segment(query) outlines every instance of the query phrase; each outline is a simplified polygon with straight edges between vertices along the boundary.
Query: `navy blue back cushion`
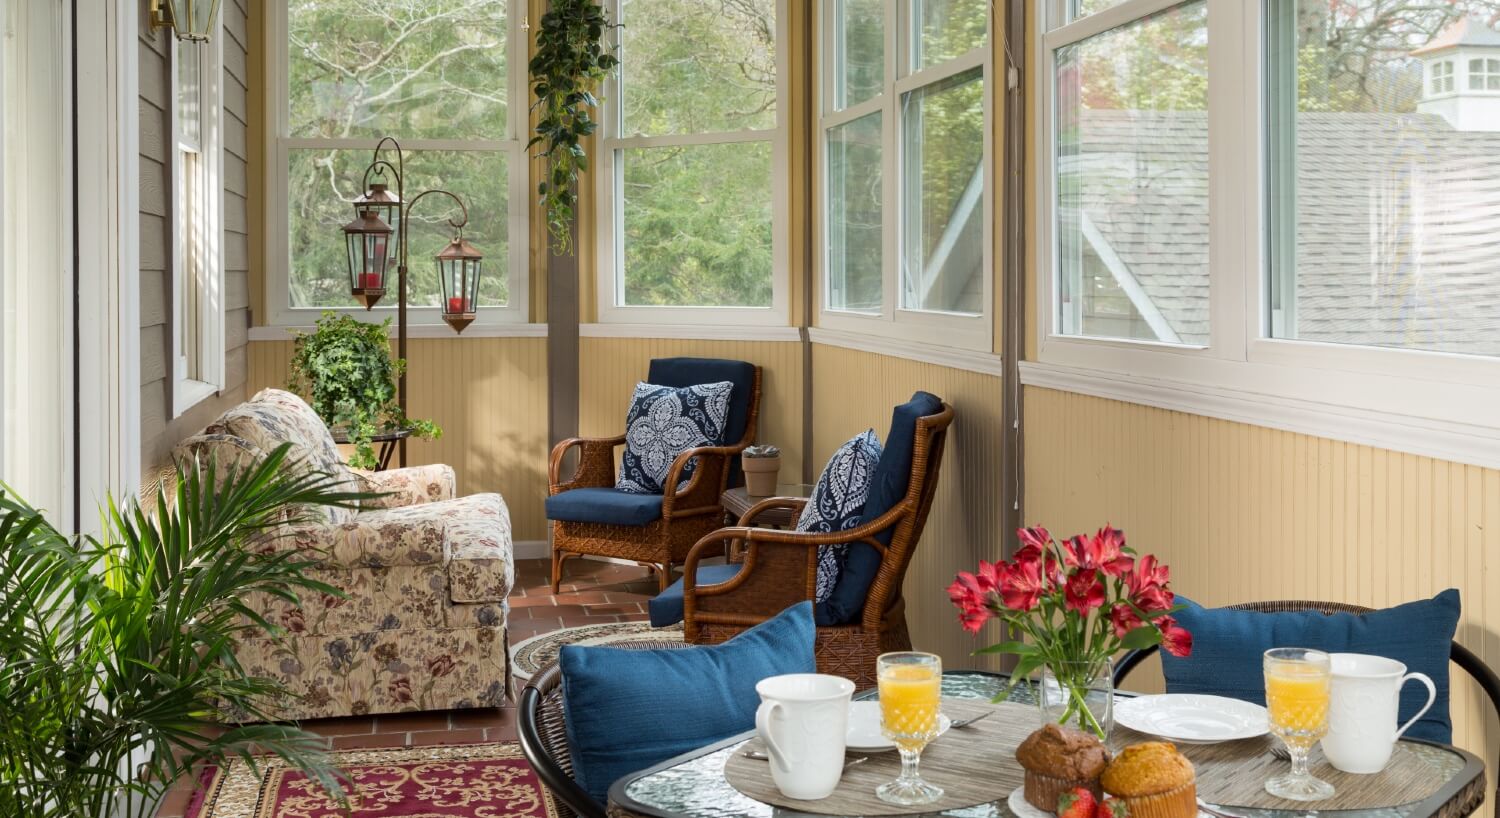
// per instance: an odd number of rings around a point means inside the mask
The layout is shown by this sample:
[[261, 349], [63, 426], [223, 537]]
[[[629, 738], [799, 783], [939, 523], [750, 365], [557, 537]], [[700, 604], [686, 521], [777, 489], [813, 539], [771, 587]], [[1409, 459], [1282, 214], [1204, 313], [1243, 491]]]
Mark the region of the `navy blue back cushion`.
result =
[[[904, 499], [910, 482], [914, 454], [917, 419], [942, 411], [942, 400], [926, 391], [917, 391], [909, 401], [895, 408], [880, 460], [874, 472], [861, 518], [862, 522], [872, 521], [889, 511]], [[869, 588], [878, 572], [881, 561], [879, 552], [866, 543], [853, 543], [850, 548], [837, 584], [829, 598], [818, 605], [817, 618], [819, 625], [836, 625], [852, 622], [860, 618]], [[889, 528], [876, 536], [879, 541], [888, 545], [894, 532]]]
[[613, 782], [625, 775], [754, 728], [759, 699], [754, 686], [762, 679], [780, 674], [817, 672], [814, 651], [815, 632], [811, 602], [802, 602], [720, 645], [652, 650], [566, 645], [559, 652], [565, 720], [576, 782], [602, 805]]
[[[725, 445], [736, 445], [743, 439], [749, 418], [751, 396], [754, 385], [755, 367], [748, 362], [718, 359], [681, 357], [651, 360], [646, 381], [654, 385], [681, 387], [725, 381], [733, 383], [734, 389], [730, 397], [730, 410], [724, 432]], [[743, 482], [738, 457], [731, 459], [728, 487], [736, 487]]]
[[[1330, 652], [1348, 652], [1381, 655], [1404, 663], [1410, 672], [1422, 672], [1433, 679], [1439, 695], [1432, 708], [1406, 732], [1408, 737], [1451, 743], [1452, 727], [1449, 712], [1449, 654], [1461, 609], [1459, 592], [1451, 588], [1432, 598], [1360, 615], [1345, 613], [1326, 615], [1314, 611], [1267, 613], [1220, 608], [1205, 609], [1180, 596], [1176, 599], [1188, 607], [1176, 614], [1177, 621], [1193, 635], [1192, 655], [1182, 659], [1162, 653], [1162, 666], [1169, 693], [1203, 693], [1227, 696], [1264, 705], [1263, 652], [1275, 647], [1304, 647]], [[1426, 690], [1411, 683], [1403, 688], [1398, 717], [1403, 724], [1426, 702]]]

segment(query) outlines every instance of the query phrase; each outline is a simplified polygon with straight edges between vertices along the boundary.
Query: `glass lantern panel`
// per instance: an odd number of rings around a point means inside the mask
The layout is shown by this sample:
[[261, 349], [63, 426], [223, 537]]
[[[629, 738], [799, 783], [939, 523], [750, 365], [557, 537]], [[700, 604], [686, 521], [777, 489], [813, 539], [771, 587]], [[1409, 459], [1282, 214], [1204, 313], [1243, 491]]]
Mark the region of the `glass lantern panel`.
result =
[[350, 286], [355, 289], [362, 287], [364, 268], [364, 240], [361, 234], [346, 234], [346, 249], [350, 280]]
[[[478, 290], [481, 274], [481, 260], [475, 259], [464, 263], [467, 270], [465, 293], [465, 297], [470, 305], [477, 303]], [[473, 311], [472, 305], [468, 311]]]

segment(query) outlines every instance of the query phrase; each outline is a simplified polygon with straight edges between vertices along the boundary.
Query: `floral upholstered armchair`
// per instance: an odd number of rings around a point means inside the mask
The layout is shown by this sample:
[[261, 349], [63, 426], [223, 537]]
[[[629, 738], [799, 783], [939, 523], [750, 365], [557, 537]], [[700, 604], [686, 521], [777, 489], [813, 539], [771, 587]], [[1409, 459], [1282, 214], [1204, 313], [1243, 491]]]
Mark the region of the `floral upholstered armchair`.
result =
[[509, 511], [497, 493], [457, 497], [455, 473], [448, 465], [431, 465], [380, 472], [353, 471], [344, 464], [326, 426], [312, 408], [292, 393], [268, 388], [224, 414], [200, 434], [180, 443], [176, 457], [216, 457], [221, 465], [243, 463], [292, 442], [290, 459], [343, 478], [348, 490], [389, 493], [353, 509], [321, 507], [310, 512], [312, 518], [289, 526], [268, 547], [303, 551], [320, 561], [312, 575], [347, 595], [302, 599], [298, 605], [266, 595], [248, 601], [269, 620], [287, 630], [285, 640], [255, 639], [242, 643], [235, 654], [247, 673], [281, 680], [297, 697], [268, 705], [268, 712], [289, 719], [425, 710], [499, 706], [510, 692], [505, 603], [514, 578]]

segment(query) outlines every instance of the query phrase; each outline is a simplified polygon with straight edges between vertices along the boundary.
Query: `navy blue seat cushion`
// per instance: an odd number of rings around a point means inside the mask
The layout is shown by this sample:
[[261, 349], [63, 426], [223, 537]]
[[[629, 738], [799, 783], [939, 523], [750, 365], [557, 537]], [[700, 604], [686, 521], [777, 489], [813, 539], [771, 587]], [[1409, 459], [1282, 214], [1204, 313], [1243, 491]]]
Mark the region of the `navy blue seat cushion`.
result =
[[780, 674], [817, 672], [814, 656], [815, 630], [810, 602], [803, 602], [720, 645], [654, 650], [568, 645], [561, 648], [562, 697], [575, 781], [602, 805], [614, 780], [703, 746], [754, 728], [759, 699], [754, 686], [762, 679]]
[[[682, 357], [652, 360], [649, 366], [647, 382], [658, 385], [681, 387], [714, 382], [728, 381], [734, 385], [730, 400], [729, 412], [723, 435], [724, 445], [736, 445], [743, 439], [749, 419], [751, 397], [755, 378], [755, 366], [747, 362], [731, 360]], [[731, 458], [729, 487], [741, 486], [742, 480], [738, 458]]]
[[[1174, 693], [1203, 693], [1227, 696], [1264, 705], [1263, 652], [1274, 647], [1304, 647], [1330, 652], [1349, 652], [1379, 655], [1403, 662], [1410, 672], [1423, 672], [1434, 681], [1439, 696], [1431, 709], [1406, 732], [1408, 737], [1451, 743], [1452, 727], [1449, 712], [1449, 653], [1461, 610], [1459, 591], [1450, 588], [1434, 597], [1360, 615], [1345, 613], [1326, 615], [1314, 611], [1267, 613], [1220, 608], [1203, 608], [1179, 596], [1177, 601], [1188, 606], [1175, 617], [1193, 636], [1192, 656], [1181, 658], [1161, 654], [1167, 691]], [[1398, 719], [1404, 723], [1426, 702], [1426, 691], [1418, 685], [1407, 685], [1402, 692]]]
[[[650, 626], [659, 628], [674, 625], [684, 620], [684, 579], [680, 579], [649, 601], [648, 606]], [[699, 565], [696, 570], [695, 581], [696, 587], [720, 584], [728, 581], [736, 575], [741, 567], [740, 563], [722, 565]]]
[[[882, 449], [873, 430], [867, 430], [841, 445], [832, 455], [822, 471], [795, 525], [795, 531], [827, 533], [849, 530], [859, 525]], [[831, 596], [841, 574], [849, 548], [847, 543], [819, 545], [816, 571], [815, 602], [822, 603]]]
[[[625, 444], [616, 489], [639, 494], [662, 494], [671, 469], [678, 456], [691, 449], [724, 445], [724, 431], [734, 386], [728, 380], [678, 387], [637, 382], [626, 418]], [[679, 476], [679, 488], [690, 480], [698, 458], [690, 458]]]
[[[880, 460], [875, 470], [861, 520], [870, 521], [884, 515], [903, 500], [909, 486], [915, 447], [916, 423], [919, 418], [942, 411], [942, 400], [928, 392], [918, 390], [909, 401], [895, 408]], [[880, 553], [867, 543], [854, 543], [850, 547], [837, 583], [828, 599], [818, 605], [816, 617], [819, 625], [838, 625], [856, 621], [861, 615], [867, 594], [881, 563]], [[882, 544], [889, 545], [893, 531], [888, 529], [876, 536]]]
[[545, 513], [548, 520], [643, 526], [661, 518], [663, 497], [659, 494], [635, 494], [612, 488], [590, 487], [570, 490], [548, 497], [545, 501]]

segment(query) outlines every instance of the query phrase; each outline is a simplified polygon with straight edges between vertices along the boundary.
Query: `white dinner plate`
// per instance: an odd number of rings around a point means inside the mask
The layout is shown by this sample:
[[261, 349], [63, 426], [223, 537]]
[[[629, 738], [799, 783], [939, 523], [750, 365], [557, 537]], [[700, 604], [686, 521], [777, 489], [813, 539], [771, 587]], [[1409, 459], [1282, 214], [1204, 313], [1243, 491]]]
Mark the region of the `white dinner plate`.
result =
[[[895, 745], [883, 736], [881, 729], [881, 715], [878, 701], [851, 701], [846, 739], [846, 749], [851, 752], [882, 752], [895, 749]], [[939, 734], [946, 732], [951, 725], [951, 720], [946, 714], [939, 714]]]
[[1237, 699], [1202, 694], [1162, 694], [1121, 699], [1115, 704], [1114, 713], [1116, 722], [1138, 732], [1184, 743], [1213, 743], [1244, 739], [1265, 735], [1268, 731], [1268, 716], [1264, 707]]
[[[1046, 812], [1037, 808], [1024, 798], [1024, 787], [1019, 787], [1012, 792], [1008, 798], [1007, 803], [1012, 813], [1019, 818], [1056, 818], [1055, 813]], [[1212, 818], [1200, 809], [1198, 814], [1199, 818]]]

